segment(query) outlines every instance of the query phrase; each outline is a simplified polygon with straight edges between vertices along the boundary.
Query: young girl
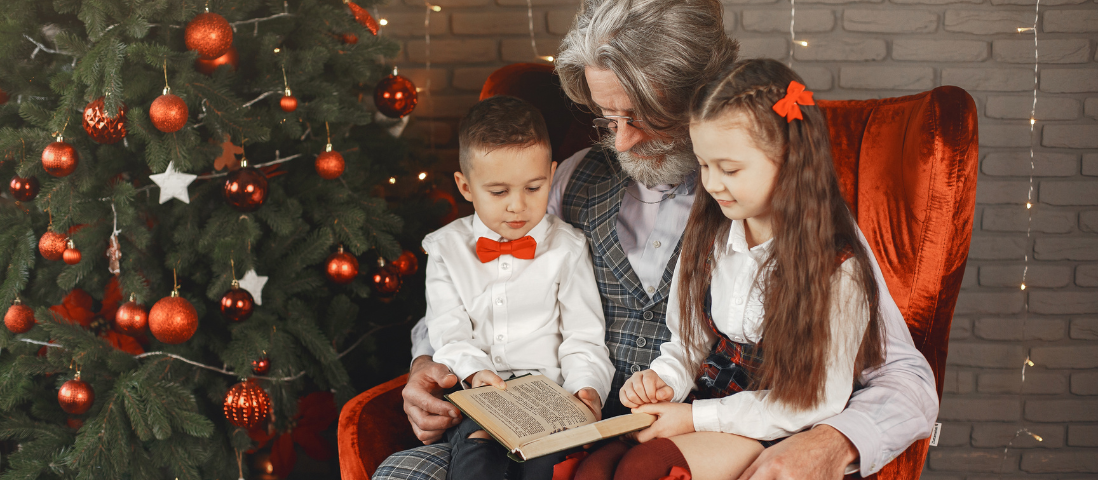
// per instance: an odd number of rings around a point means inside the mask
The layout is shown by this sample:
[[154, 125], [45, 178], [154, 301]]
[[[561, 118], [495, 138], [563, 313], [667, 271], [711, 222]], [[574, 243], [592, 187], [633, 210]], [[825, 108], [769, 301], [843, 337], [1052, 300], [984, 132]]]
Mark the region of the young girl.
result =
[[737, 478], [767, 446], [841, 412], [852, 393], [856, 372], [881, 365], [884, 359], [883, 326], [879, 317], [879, 291], [867, 250], [840, 191], [832, 161], [826, 120], [797, 75], [777, 60], [759, 59], [736, 62], [718, 79], [701, 88], [692, 102], [690, 133], [706, 195], [697, 195], [685, 233], [666, 320], [672, 335], [649, 370], [638, 372], [619, 390], [622, 403], [638, 412], [656, 414], [657, 422], [637, 435], [638, 447], [617, 441], [595, 452], [580, 467], [576, 480], [600, 478], [634, 479], [681, 478]]

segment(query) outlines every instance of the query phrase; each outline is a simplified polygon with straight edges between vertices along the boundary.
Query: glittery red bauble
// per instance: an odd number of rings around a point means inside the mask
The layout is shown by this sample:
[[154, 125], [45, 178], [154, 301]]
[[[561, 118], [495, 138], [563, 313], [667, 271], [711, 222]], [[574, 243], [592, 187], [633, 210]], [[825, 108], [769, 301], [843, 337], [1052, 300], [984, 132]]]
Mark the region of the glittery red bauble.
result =
[[64, 251], [67, 249], [67, 237], [62, 234], [50, 231], [46, 231], [41, 237], [39, 243], [39, 248], [40, 252], [46, 259], [55, 261], [62, 259]]
[[144, 331], [148, 324], [149, 315], [145, 308], [133, 301], [129, 301], [120, 306], [116, 313], [115, 322], [114, 326], [117, 331], [126, 335], [135, 335]]
[[31, 201], [36, 197], [40, 190], [40, 186], [38, 180], [33, 176], [24, 178], [17, 175], [12, 178], [9, 185], [9, 189], [13, 197], [20, 201]]
[[163, 298], [154, 304], [149, 313], [148, 322], [149, 328], [154, 337], [161, 342], [171, 344], [180, 344], [190, 339], [197, 330], [198, 326], [197, 312], [190, 302], [181, 297], [170, 296]]
[[42, 154], [42, 164], [47, 173], [55, 177], [64, 177], [72, 173], [77, 166], [79, 159], [76, 151], [69, 143], [62, 141], [55, 141], [46, 147]]
[[90, 384], [79, 379], [79, 377], [64, 383], [58, 393], [58, 401], [61, 407], [66, 413], [73, 414], [82, 414], [88, 411], [92, 407], [95, 397], [94, 392]]
[[245, 320], [251, 316], [254, 311], [255, 302], [253, 297], [247, 290], [240, 288], [235, 282], [230, 290], [225, 293], [221, 299], [220, 308], [222, 315], [227, 319], [236, 322], [240, 322]]
[[104, 97], [91, 102], [85, 107], [83, 117], [83, 128], [94, 141], [103, 144], [114, 144], [126, 136], [125, 119], [126, 108], [124, 104], [119, 105], [117, 114], [112, 119], [106, 112]]
[[235, 47], [231, 47], [226, 53], [214, 59], [205, 59], [200, 57], [195, 60], [195, 69], [201, 73], [208, 75], [212, 75], [220, 65], [229, 65], [233, 71], [237, 70], [239, 63], [239, 55]]
[[185, 42], [188, 49], [196, 51], [205, 59], [215, 59], [227, 53], [232, 46], [233, 34], [232, 27], [222, 16], [215, 13], [206, 12], [198, 15], [188, 24], [185, 30]]
[[349, 253], [343, 251], [342, 246], [338, 251], [330, 255], [326, 261], [326, 275], [328, 279], [334, 283], [344, 285], [352, 282], [359, 272], [359, 265], [357, 259]]
[[325, 179], [329, 180], [337, 178], [345, 171], [345, 161], [341, 154], [335, 151], [320, 153], [315, 162], [315, 168], [319, 176]]
[[74, 265], [78, 264], [81, 260], [82, 256], [80, 251], [75, 248], [66, 248], [62, 254], [62, 258], [65, 263], [69, 265]]
[[178, 96], [168, 93], [160, 96], [151, 104], [149, 112], [149, 118], [153, 125], [159, 130], [166, 133], [176, 132], [184, 127], [188, 120], [189, 111], [185, 102]]
[[269, 372], [270, 368], [270, 360], [267, 358], [262, 358], [252, 362], [253, 368], [253, 373], [257, 375], [265, 375]]
[[9, 307], [4, 317], [4, 324], [12, 333], [19, 334], [29, 331], [35, 323], [34, 312], [30, 307], [19, 303], [15, 303]]
[[226, 200], [232, 207], [241, 212], [250, 212], [259, 208], [266, 200], [268, 193], [268, 182], [266, 176], [260, 171], [252, 167], [245, 167], [229, 173], [224, 188], [224, 195]]
[[418, 269], [418, 259], [413, 252], [405, 250], [397, 259], [392, 261], [390, 264], [392, 266], [403, 276], [414, 274]]
[[392, 266], [380, 261], [378, 267], [373, 273], [370, 278], [370, 283], [374, 290], [383, 298], [391, 297], [398, 292], [402, 284], [402, 278], [399, 271]]
[[243, 428], [251, 428], [260, 424], [267, 416], [271, 407], [271, 400], [267, 393], [259, 386], [251, 382], [240, 382], [229, 389], [224, 398], [223, 404], [225, 417], [235, 426]]
[[356, 34], [351, 33], [342, 34], [340, 38], [343, 43], [351, 45], [357, 44], [358, 38]]
[[288, 112], [292, 112], [296, 110], [298, 104], [298, 100], [294, 96], [290, 95], [284, 95], [280, 100], [280, 107], [283, 111]]
[[415, 85], [406, 77], [391, 74], [379, 82], [375, 89], [374, 96], [375, 104], [381, 113], [392, 118], [401, 118], [413, 111], [418, 101]]

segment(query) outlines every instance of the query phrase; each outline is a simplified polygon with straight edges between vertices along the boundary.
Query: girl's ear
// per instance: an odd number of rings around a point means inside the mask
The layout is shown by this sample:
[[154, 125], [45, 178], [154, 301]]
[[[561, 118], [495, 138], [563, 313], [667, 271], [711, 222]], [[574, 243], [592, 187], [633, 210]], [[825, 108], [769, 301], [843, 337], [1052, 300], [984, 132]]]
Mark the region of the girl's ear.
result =
[[467, 201], [471, 202], [473, 201], [472, 197], [471, 188], [465, 176], [462, 172], [459, 171], [454, 173], [454, 177], [456, 185], [458, 189], [461, 194]]

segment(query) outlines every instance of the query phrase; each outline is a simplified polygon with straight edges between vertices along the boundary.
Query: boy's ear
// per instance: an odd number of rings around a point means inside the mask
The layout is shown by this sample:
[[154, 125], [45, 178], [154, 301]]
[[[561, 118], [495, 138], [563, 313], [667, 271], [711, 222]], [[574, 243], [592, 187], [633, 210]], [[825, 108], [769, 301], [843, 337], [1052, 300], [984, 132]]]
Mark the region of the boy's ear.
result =
[[466, 178], [462, 172], [458, 171], [454, 173], [454, 179], [457, 187], [460, 193], [467, 201], [472, 202], [472, 197], [471, 188]]
[[551, 163], [551, 168], [549, 177], [550, 181], [554, 180], [555, 176], [555, 171], [557, 167], [558, 163], [559, 162], [553, 161]]

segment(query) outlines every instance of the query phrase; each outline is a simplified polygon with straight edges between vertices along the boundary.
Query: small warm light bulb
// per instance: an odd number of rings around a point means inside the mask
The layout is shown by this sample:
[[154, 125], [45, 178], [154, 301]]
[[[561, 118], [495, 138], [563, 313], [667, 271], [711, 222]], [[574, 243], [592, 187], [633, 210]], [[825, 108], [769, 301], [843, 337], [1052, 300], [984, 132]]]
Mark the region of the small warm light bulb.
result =
[[277, 47], [275, 48], [274, 48], [273, 52], [276, 53], [280, 53], [281, 49]]
[[382, 18], [382, 19], [379, 20], [379, 24], [382, 26], [386, 26], [388, 23], [387, 19]]
[[1043, 438], [1041, 436], [1034, 434], [1031, 433], [1031, 436], [1037, 440], [1039, 442], [1043, 442]]
[[430, 5], [430, 9], [435, 12], [439, 12], [441, 11], [441, 7], [437, 5]]
[[797, 41], [796, 43], [802, 46], [808, 47], [808, 42], [806, 41]]
[[396, 178], [394, 177], [390, 177], [389, 182], [391, 184], [395, 184], [396, 182]]
[[417, 93], [422, 92], [424, 89], [421, 87], [416, 87], [416, 89]]
[[1024, 284], [1025, 283], [1021, 284], [1020, 288], [1022, 289], [1020, 290], [1024, 290], [1026, 289], [1026, 285]]
[[1026, 32], [1028, 31], [1032, 31], [1033, 29], [1033, 27], [1018, 27], [1017, 30], [1018, 33]]
[[423, 180], [427, 177], [427, 173], [425, 172], [421, 172], [420, 174], [419, 172], [418, 178], [419, 180]]
[[1034, 125], [1036, 121], [1035, 118], [1031, 118], [1030, 120], [1030, 124], [1033, 125]]
[[553, 62], [555, 58], [552, 56], [541, 56], [540, 59], [550, 62]]
[[1026, 360], [1026, 364], [1029, 366], [1034, 366], [1034, 364], [1031, 360], [1027, 358]]
[[1032, 203], [1027, 202], [1026, 206], [1028, 210], [1032, 208]]

